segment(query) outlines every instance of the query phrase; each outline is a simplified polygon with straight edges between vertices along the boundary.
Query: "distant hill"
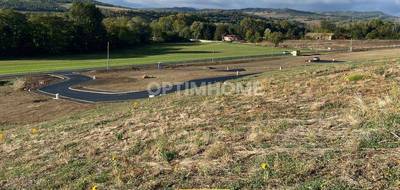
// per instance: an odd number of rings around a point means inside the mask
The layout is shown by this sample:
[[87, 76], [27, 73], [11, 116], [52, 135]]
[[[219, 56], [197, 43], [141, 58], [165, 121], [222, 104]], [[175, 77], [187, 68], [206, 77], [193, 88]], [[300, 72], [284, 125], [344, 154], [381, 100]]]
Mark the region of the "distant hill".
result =
[[195, 13], [228, 13], [239, 12], [266, 18], [289, 19], [305, 22], [311, 22], [326, 19], [336, 20], [339, 21], [355, 19], [356, 20], [368, 20], [377, 18], [387, 20], [397, 20], [400, 18], [390, 15], [386, 14], [382, 12], [363, 12], [349, 11], [315, 12], [305, 11], [290, 9], [259, 8], [231, 9], [233, 10], [215, 9], [198, 9], [187, 7], [175, 7], [171, 8], [146, 9], [144, 10], [149, 10], [163, 12], [172, 12]]
[[117, 7], [115, 6], [110, 4], [104, 3], [94, 0], [1, 0], [0, 3], [0, 8], [3, 9], [13, 9], [21, 11], [40, 11], [57, 12], [66, 11], [70, 4], [77, 1], [82, 2], [89, 2], [94, 3], [97, 5], [107, 7]]
[[290, 9], [278, 9], [264, 8], [266, 9], [260, 8], [254, 9], [253, 7], [248, 9], [240, 9], [244, 12], [255, 15], [267, 18], [273, 18], [290, 19], [297, 20], [303, 22], [310, 22], [327, 19], [341, 21], [348, 21], [353, 19], [356, 20], [369, 20], [377, 18], [387, 20], [397, 20], [400, 18], [381, 12], [367, 12], [345, 11], [319, 12], [302, 11]]
[[158, 11], [167, 12], [198, 12], [199, 10], [194, 8], [188, 7], [174, 7], [170, 8], [149, 8], [145, 10], [149, 10]]
[[321, 14], [333, 17], [343, 17], [349, 19], [372, 19], [376, 18], [385, 19], [397, 19], [399, 18], [382, 12], [377, 11], [369, 12], [348, 11], [333, 11], [331, 12], [325, 12], [321, 13]]
[[[122, 0], [113, 0], [113, 2], [120, 6], [102, 2], [112, 2], [107, 0], [0, 0], [0, 8], [7, 8], [22, 11], [35, 11], [62, 12], [67, 10], [71, 3], [75, 1], [96, 3], [94, 4], [103, 9], [109, 9], [108, 13], [112, 14], [113, 11], [123, 15], [120, 10], [129, 11], [135, 11], [141, 14], [146, 14], [150, 19], [152, 16], [147, 14], [150, 14], [156, 13], [154, 17], [158, 17], [160, 15], [180, 13], [213, 14], [227, 14], [231, 15], [238, 14], [242, 17], [248, 15], [252, 15], [258, 17], [277, 19], [289, 19], [307, 23], [311, 23], [322, 20], [327, 19], [339, 21], [348, 21], [352, 19], [357, 20], [368, 20], [376, 18], [387, 20], [400, 20], [399, 17], [397, 17], [380, 12], [367, 12], [345, 11], [320, 12], [300, 11], [301, 10], [287, 9], [261, 8], [250, 8], [229, 10], [219, 9], [198, 9], [190, 7], [155, 8], [142, 8], [140, 4], [128, 3]], [[125, 8], [129, 6], [134, 8]]]

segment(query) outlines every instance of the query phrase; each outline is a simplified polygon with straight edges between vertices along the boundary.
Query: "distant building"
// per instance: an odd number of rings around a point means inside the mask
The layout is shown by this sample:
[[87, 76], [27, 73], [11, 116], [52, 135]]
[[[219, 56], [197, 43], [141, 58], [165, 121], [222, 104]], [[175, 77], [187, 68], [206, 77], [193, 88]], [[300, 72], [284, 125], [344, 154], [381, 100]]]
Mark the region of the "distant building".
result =
[[313, 40], [333, 40], [333, 38], [334, 34], [332, 33], [307, 33], [305, 36], [306, 39]]
[[290, 53], [294, 56], [300, 56], [300, 51], [298, 50], [294, 51], [293, 51]]
[[223, 41], [229, 42], [240, 41], [241, 40], [239, 36], [235, 35], [227, 35], [223, 36]]

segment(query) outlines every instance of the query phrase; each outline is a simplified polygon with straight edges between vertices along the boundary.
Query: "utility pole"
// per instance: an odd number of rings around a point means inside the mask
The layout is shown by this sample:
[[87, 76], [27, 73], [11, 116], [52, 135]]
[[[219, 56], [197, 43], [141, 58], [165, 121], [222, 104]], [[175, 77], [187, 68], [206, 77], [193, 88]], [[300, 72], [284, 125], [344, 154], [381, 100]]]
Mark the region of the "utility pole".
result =
[[110, 42], [107, 42], [107, 72], [109, 70], [110, 58]]
[[350, 52], [353, 52], [353, 38], [352, 36], [350, 43]]
[[213, 49], [212, 62], [213, 63], [214, 63], [215, 51], [215, 46]]
[[351, 19], [351, 32], [350, 36], [351, 34], [350, 47], [350, 52], [353, 52], [353, 32], [352, 34], [353, 30], [352, 32], [353, 26], [353, 16]]

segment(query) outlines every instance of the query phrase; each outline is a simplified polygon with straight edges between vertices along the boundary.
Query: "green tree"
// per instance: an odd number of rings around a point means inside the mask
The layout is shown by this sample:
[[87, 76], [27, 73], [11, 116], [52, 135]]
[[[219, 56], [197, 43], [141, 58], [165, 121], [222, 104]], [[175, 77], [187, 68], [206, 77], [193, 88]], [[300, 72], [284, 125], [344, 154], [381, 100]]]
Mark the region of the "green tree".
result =
[[267, 39], [268, 39], [270, 35], [272, 32], [272, 30], [268, 28], [264, 31], [264, 38]]
[[195, 23], [194, 21], [190, 28], [192, 33], [193, 38], [196, 39], [201, 39], [203, 34], [202, 33], [204, 29], [204, 23], [196, 21]]
[[282, 43], [284, 40], [284, 35], [280, 32], [273, 32], [271, 33], [267, 36], [266, 37], [267, 40], [274, 44], [275, 47], [278, 47], [280, 43]]
[[28, 23], [25, 15], [11, 10], [0, 10], [0, 55], [25, 55], [26, 53], [30, 53], [31, 48], [31, 44], [30, 27]]
[[74, 39], [73, 40], [75, 49], [78, 51], [91, 51], [95, 50], [104, 49], [106, 40], [106, 31], [102, 22], [104, 17], [100, 10], [94, 4], [88, 3], [75, 2], [70, 9], [69, 14], [71, 21], [74, 23], [75, 31]]
[[266, 24], [265, 22], [261, 20], [257, 20], [250, 18], [244, 18], [240, 23], [240, 25], [242, 36], [244, 36], [247, 41], [252, 42], [256, 42], [260, 40], [261, 38], [261, 33], [265, 32]]
[[32, 39], [32, 43], [33, 47], [36, 52], [52, 54], [57, 54], [62, 53], [66, 51], [70, 51], [71, 49], [72, 38], [73, 32], [72, 23], [68, 21], [63, 17], [56, 16], [38, 15], [32, 15], [29, 20], [31, 27], [31, 31], [30, 31]]
[[214, 36], [214, 40], [218, 40], [218, 41], [222, 40], [222, 37], [227, 34], [229, 34], [229, 25], [225, 24], [218, 24], [217, 23], [215, 32]]
[[212, 23], [205, 23], [204, 26], [203, 35], [203, 39], [209, 40], [213, 40], [214, 39], [215, 29], [216, 31], [216, 26]]
[[261, 40], [261, 36], [259, 32], [255, 32], [250, 30], [248, 31], [247, 31], [245, 36], [246, 40], [253, 43], [258, 42]]
[[162, 17], [157, 20], [152, 22], [151, 26], [153, 33], [153, 38], [157, 40], [155, 41], [170, 42], [179, 41], [183, 39], [179, 36], [179, 31], [176, 31], [183, 27], [185, 25], [181, 22], [176, 20], [178, 18], [174, 15], [170, 15], [172, 16]]
[[130, 19], [127, 17], [118, 17], [116, 18], [108, 18], [104, 20], [104, 24], [106, 28], [109, 40], [110, 40], [114, 47], [120, 47], [136, 45], [142, 44], [148, 42], [150, 35], [150, 29], [147, 23], [140, 18], [134, 18]]
[[336, 24], [333, 22], [329, 20], [322, 20], [320, 24], [321, 31], [319, 32], [334, 32], [336, 29]]

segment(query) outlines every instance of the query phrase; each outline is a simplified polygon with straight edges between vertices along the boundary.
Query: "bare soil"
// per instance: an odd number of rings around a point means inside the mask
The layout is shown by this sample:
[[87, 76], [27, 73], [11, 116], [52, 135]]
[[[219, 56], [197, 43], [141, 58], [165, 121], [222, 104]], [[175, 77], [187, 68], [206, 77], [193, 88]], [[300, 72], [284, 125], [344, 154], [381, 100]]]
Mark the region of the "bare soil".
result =
[[[82, 104], [64, 100], [53, 100], [51, 97], [40, 94], [34, 91], [36, 89], [42, 86], [52, 83], [57, 82], [56, 78], [45, 76], [36, 76], [18, 80], [24, 80], [25, 84], [19, 89], [15, 89], [12, 84], [13, 81], [4, 82], [4, 86], [0, 86], [0, 109], [1, 107], [0, 116], [0, 126], [13, 125], [30, 124], [57, 119], [61, 117], [94, 107], [93, 105]], [[31, 88], [31, 92], [27, 90]]]
[[[236, 72], [226, 72], [227, 69], [231, 70], [240, 69], [244, 70], [239, 74], [244, 74], [265, 72], [278, 69], [281, 67], [283, 68], [310, 65], [304, 61], [310, 58], [310, 56], [302, 56], [298, 57], [288, 57], [276, 58], [264, 61], [257, 61], [246, 63], [221, 64], [213, 66], [195, 65], [165, 68], [160, 70], [153, 68], [149, 68], [126, 70], [122, 70], [107, 72], [97, 72], [95, 71], [83, 73], [89, 76], [96, 76], [96, 80], [79, 86], [78, 88], [103, 91], [121, 92], [130, 91], [138, 91], [147, 90], [150, 84], [156, 83], [159, 84], [163, 82], [172, 83], [178, 83], [196, 79], [232, 75], [236, 75]], [[340, 53], [325, 55], [321, 56], [322, 62], [329, 63], [334, 59], [338, 62], [357, 62], [365, 60], [397, 58], [400, 52], [400, 49], [388, 49], [384, 50], [368, 51], [363, 52], [345, 53]], [[150, 78], [145, 78], [144, 76], [148, 76]]]

